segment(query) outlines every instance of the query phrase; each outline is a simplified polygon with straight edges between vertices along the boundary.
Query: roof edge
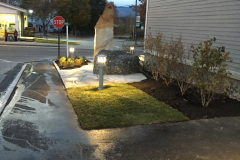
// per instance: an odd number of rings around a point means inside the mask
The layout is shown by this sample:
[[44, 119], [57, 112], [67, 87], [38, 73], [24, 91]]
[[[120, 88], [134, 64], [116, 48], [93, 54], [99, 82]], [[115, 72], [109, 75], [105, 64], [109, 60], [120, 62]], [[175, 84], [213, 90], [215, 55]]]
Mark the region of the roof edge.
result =
[[1, 2], [0, 1], [0, 6], [2, 6], [12, 9], [19, 11], [21, 11], [27, 13], [27, 10], [22, 8], [11, 5]]

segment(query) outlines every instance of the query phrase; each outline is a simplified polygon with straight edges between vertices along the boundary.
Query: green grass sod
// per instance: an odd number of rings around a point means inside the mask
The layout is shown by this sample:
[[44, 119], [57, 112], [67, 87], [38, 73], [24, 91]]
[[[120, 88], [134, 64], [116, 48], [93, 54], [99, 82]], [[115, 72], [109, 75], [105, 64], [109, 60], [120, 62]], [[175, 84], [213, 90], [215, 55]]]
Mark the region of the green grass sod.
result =
[[152, 97], [138, 89], [135, 88], [127, 84], [112, 84], [110, 85], [106, 85], [103, 90], [98, 90], [98, 86], [92, 86], [72, 88], [67, 89], [67, 93], [77, 115], [82, 128], [85, 129], [92, 129], [113, 128], [140, 125], [160, 123], [173, 122], [185, 121], [189, 119], [180, 112], [172, 108], [166, 104], [158, 101]]

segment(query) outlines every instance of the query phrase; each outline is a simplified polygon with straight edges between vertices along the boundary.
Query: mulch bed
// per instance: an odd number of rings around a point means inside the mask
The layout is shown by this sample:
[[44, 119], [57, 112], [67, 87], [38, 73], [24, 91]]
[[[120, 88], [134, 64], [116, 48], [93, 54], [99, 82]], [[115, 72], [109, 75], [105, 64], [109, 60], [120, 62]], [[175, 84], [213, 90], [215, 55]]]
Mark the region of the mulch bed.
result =
[[177, 85], [177, 83], [173, 83], [168, 86], [166, 86], [164, 82], [160, 80], [156, 81], [149, 77], [146, 80], [129, 84], [141, 90], [155, 98], [160, 101], [164, 102], [174, 108], [178, 110], [191, 119], [191, 120], [198, 119], [216, 118], [221, 117], [229, 117], [240, 116], [240, 102], [236, 100], [232, 99], [229, 98], [225, 96], [219, 95], [218, 98], [211, 102], [209, 106], [207, 107], [202, 107], [200, 99], [200, 94], [199, 96], [195, 89], [189, 89], [185, 94], [183, 97]]

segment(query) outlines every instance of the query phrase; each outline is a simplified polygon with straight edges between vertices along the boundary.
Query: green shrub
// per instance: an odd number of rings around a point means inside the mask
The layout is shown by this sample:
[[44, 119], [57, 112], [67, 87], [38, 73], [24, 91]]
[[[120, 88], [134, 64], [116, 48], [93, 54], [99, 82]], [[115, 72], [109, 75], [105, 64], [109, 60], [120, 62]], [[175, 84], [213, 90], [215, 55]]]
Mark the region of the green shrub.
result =
[[227, 94], [227, 92], [230, 86], [230, 83], [226, 80], [229, 78], [230, 74], [227, 70], [227, 66], [228, 66], [226, 62], [232, 60], [229, 56], [230, 52], [225, 52], [225, 48], [223, 47], [212, 47], [213, 43], [216, 41], [216, 37], [203, 43], [201, 42], [196, 49], [193, 45], [192, 47], [193, 59], [193, 74], [192, 76], [194, 80], [195, 85], [200, 93], [202, 105], [205, 107], [207, 107], [211, 101], [215, 98], [216, 93], [225, 94]]
[[23, 32], [23, 36], [28, 37], [33, 37], [34, 36], [33, 29], [32, 27], [26, 27]]
[[145, 47], [148, 51], [152, 52], [156, 55], [152, 61], [149, 65], [151, 65], [149, 67], [152, 73], [155, 80], [159, 80], [160, 77], [163, 80], [167, 86], [175, 80], [174, 74], [177, 68], [178, 64], [182, 58], [184, 53], [183, 45], [181, 39], [181, 37], [179, 38], [175, 41], [171, 38], [169, 42], [163, 43], [163, 39], [162, 34], [158, 33], [155, 38], [150, 33], [147, 37], [145, 41]]
[[74, 60], [74, 65], [79, 67], [80, 66], [84, 65], [86, 59], [85, 58], [85, 57], [80, 58], [76, 57]]
[[65, 57], [59, 57], [58, 59], [58, 63], [59, 67], [64, 68], [69, 68], [80, 67], [85, 64], [86, 60], [86, 58], [84, 57], [80, 58], [76, 57], [75, 58], [73, 61], [70, 57], [66, 59]]
[[57, 60], [59, 61], [59, 66], [62, 67], [63, 67], [66, 60], [66, 58], [65, 57], [61, 57]]
[[74, 67], [74, 62], [71, 58], [67, 58], [66, 62], [67, 60], [67, 67], [71, 68]]

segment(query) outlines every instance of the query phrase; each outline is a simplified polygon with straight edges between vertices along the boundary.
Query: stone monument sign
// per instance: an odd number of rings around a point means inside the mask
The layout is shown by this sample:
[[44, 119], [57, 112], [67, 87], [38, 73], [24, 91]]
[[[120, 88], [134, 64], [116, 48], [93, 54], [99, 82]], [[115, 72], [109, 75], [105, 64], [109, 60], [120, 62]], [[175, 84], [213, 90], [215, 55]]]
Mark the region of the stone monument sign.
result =
[[95, 27], [94, 47], [94, 51], [93, 60], [100, 50], [112, 50], [113, 48], [113, 36], [114, 18], [114, 7], [113, 2], [111, 2], [106, 5], [103, 13], [100, 17]]

